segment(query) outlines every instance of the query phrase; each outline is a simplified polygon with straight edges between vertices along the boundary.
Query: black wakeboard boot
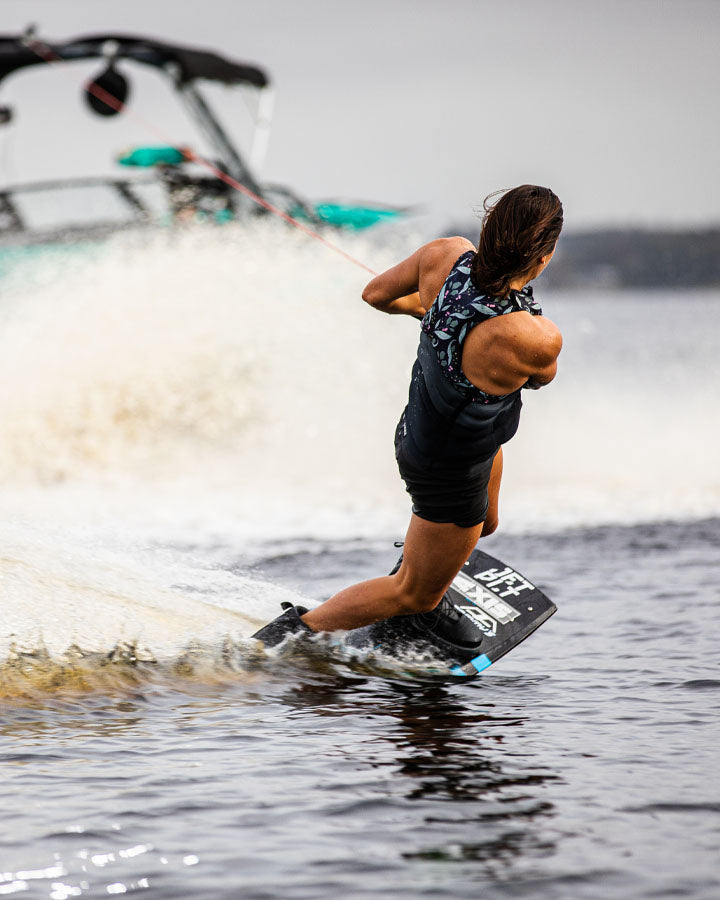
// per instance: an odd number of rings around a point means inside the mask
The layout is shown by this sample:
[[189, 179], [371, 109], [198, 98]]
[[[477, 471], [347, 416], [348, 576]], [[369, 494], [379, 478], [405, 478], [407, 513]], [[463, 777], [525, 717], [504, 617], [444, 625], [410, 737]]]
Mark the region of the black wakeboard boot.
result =
[[[404, 630], [409, 629], [425, 636], [430, 636], [455, 649], [461, 648], [476, 651], [482, 642], [483, 633], [474, 619], [463, 612], [460, 607], [465, 605], [454, 600], [447, 591], [434, 609], [426, 613], [418, 613], [400, 617], [394, 617], [395, 621], [403, 619]], [[403, 559], [402, 553], [389, 575], [395, 574], [399, 569]]]
[[464, 664], [481, 654], [484, 635], [478, 624], [463, 611], [449, 595], [445, 594], [436, 608], [429, 612], [400, 615], [349, 632], [345, 639], [346, 645], [367, 650], [373, 649], [382, 651], [400, 659], [410, 660], [419, 654], [428, 654], [451, 665]]
[[[475, 618], [468, 613], [468, 605], [459, 597], [455, 600], [449, 592], [444, 594], [437, 606], [430, 612], [400, 615], [354, 630], [347, 635], [345, 642], [350, 646], [366, 649], [380, 649], [400, 657], [411, 656], [418, 652], [430, 652], [439, 655], [450, 663], [465, 663], [480, 654], [484, 633]], [[402, 554], [389, 575], [397, 572], [402, 562]]]
[[252, 635], [252, 638], [263, 641], [266, 647], [273, 647], [279, 645], [290, 635], [303, 633], [314, 634], [313, 630], [301, 620], [301, 616], [309, 611], [305, 608], [284, 601], [281, 605], [284, 611], [282, 614]]
[[440, 602], [432, 611], [414, 614], [408, 617], [419, 633], [432, 638], [441, 645], [449, 649], [471, 651], [474, 655], [478, 652], [483, 639], [483, 632], [474, 618], [464, 611], [468, 607], [459, 600], [453, 600], [449, 594], [445, 593]]

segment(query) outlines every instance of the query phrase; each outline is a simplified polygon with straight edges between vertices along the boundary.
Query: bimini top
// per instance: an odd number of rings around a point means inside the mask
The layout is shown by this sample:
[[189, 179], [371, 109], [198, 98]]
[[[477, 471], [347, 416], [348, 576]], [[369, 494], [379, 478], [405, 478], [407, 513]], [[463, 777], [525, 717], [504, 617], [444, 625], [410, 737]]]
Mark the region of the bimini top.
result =
[[[179, 80], [184, 84], [200, 78], [230, 85], [249, 84], [261, 89], [269, 85], [269, 78], [264, 71], [254, 66], [228, 60], [212, 52], [165, 43], [146, 38], [125, 35], [107, 34], [82, 37], [62, 42], [43, 41], [38, 38], [7, 34], [0, 36], [0, 81], [21, 68], [45, 63], [58, 58], [66, 61], [105, 57], [111, 55], [113, 59], [128, 59], [163, 69], [171, 63], [176, 65]], [[37, 49], [31, 49], [34, 41]]]

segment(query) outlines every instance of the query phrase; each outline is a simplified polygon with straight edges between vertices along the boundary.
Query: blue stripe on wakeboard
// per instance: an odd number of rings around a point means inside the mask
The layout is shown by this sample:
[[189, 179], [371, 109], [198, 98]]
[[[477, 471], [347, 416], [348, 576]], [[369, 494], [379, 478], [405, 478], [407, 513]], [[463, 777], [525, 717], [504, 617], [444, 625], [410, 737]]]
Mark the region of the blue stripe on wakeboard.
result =
[[[472, 665], [478, 673], [489, 667], [493, 663], [486, 654], [482, 654], [469, 661], [468, 665]], [[457, 666], [450, 670], [452, 674], [463, 676], [468, 674], [462, 667]]]

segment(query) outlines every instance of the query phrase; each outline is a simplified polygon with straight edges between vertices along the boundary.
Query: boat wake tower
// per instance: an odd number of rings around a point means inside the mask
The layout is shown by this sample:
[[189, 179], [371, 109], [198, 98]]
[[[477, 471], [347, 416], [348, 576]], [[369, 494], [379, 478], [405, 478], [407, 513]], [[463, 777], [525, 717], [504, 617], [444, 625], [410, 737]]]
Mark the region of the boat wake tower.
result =
[[[167, 146], [136, 147], [116, 160], [120, 165], [136, 169], [132, 176], [87, 176], [30, 182], [0, 187], [0, 244], [58, 243], [85, 237], [94, 239], [128, 226], [160, 225], [199, 220], [220, 223], [271, 211], [320, 226], [361, 229], [402, 216], [407, 210], [392, 207], [333, 201], [310, 204], [286, 186], [262, 184], [257, 175], [267, 148], [272, 108], [272, 90], [268, 74], [258, 66], [231, 60], [210, 51], [163, 42], [150, 38], [118, 34], [91, 35], [60, 42], [40, 39], [32, 29], [21, 35], [0, 35], [0, 89], [12, 75], [30, 67], [49, 66], [56, 68], [65, 63], [97, 59], [101, 69], [82, 89], [90, 110], [99, 117], [123, 115], [131, 90], [127, 63], [150, 66], [164, 76], [192, 122], [212, 147], [212, 160], [203, 160], [188, 147]], [[252, 90], [255, 102], [248, 104], [253, 121], [247, 156], [238, 148], [200, 87], [201, 81]], [[31, 210], [33, 198], [52, 207], [53, 191], [56, 199], [70, 195], [76, 200], [74, 217], [37, 225]], [[15, 119], [15, 110], [8, 105], [0, 105], [0, 126], [6, 126]], [[106, 199], [91, 205], [87, 195], [104, 189]], [[215, 174], [199, 173], [195, 162], [202, 162]], [[122, 210], [111, 222], [108, 211], [113, 204]]]
[[[215, 163], [219, 169], [260, 197], [265, 198], [266, 191], [253, 172], [262, 160], [268, 139], [272, 105], [272, 90], [268, 74], [257, 66], [230, 60], [213, 52], [167, 43], [144, 37], [116, 34], [89, 35], [61, 42], [42, 40], [30, 32], [23, 35], [0, 35], [0, 87], [14, 74], [29, 67], [60, 64], [64, 62], [98, 59], [103, 67], [91, 83], [99, 87], [98, 96], [85, 89], [85, 96], [91, 110], [99, 116], [121, 115], [130, 92], [129, 78], [122, 68], [123, 60], [153, 67], [165, 76], [191, 119], [212, 147]], [[199, 87], [201, 80], [227, 85], [249, 87], [257, 91], [251, 147], [247, 160], [230, 137]], [[12, 200], [18, 193], [99, 181], [81, 178], [52, 182], [46, 181], [6, 188], [0, 192], [3, 220], [0, 231], [24, 231], [23, 217]], [[133, 193], [132, 182], [126, 179], [108, 179], [106, 183], [115, 188], [138, 214], [147, 213], [140, 198]], [[260, 209], [248, 199], [236, 192], [231, 203], [237, 213]], [[0, 109], [0, 126], [14, 120], [14, 109], [3, 105]], [[167, 165], [167, 154], [157, 157], [161, 165]]]

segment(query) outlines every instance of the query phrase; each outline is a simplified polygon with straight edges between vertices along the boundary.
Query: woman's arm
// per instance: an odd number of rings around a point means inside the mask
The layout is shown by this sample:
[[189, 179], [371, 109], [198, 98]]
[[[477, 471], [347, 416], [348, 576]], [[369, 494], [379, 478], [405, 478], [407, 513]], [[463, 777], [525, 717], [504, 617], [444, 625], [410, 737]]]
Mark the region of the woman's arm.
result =
[[460, 237], [436, 239], [424, 245], [403, 261], [372, 279], [365, 288], [362, 295], [364, 301], [378, 310], [392, 314], [404, 314], [422, 318], [429, 308], [457, 258], [468, 249], [475, 249], [469, 241]]
[[368, 285], [363, 292], [363, 300], [380, 311], [390, 314], [407, 314], [419, 319], [424, 317], [427, 311], [420, 301], [420, 296], [417, 291], [413, 293], [393, 299], [388, 298], [382, 295], [377, 296], [367, 290], [371, 285]]

